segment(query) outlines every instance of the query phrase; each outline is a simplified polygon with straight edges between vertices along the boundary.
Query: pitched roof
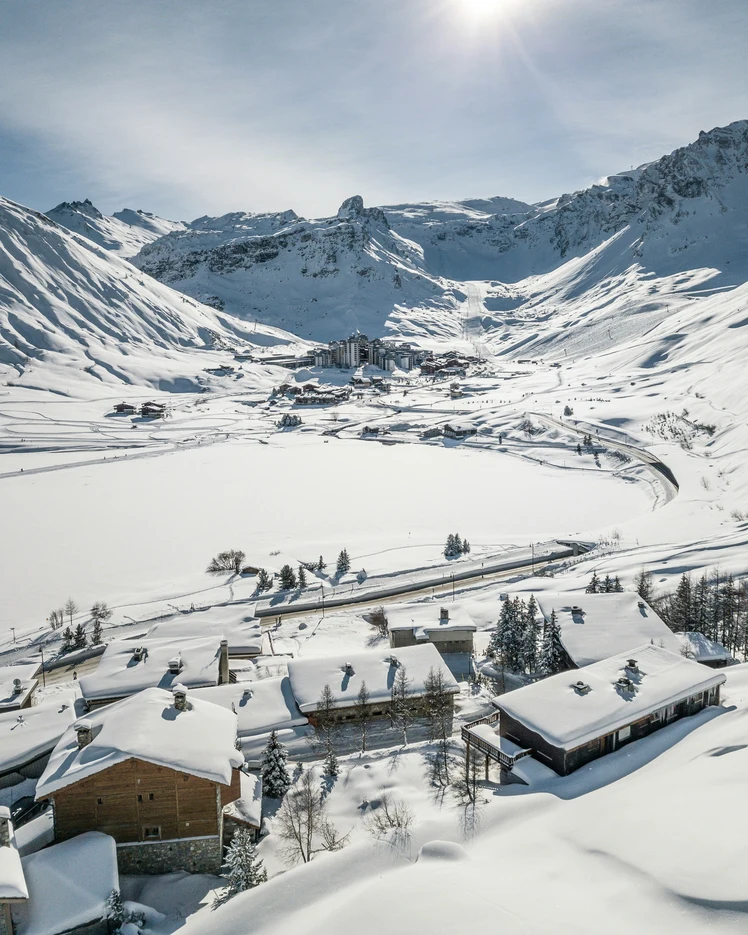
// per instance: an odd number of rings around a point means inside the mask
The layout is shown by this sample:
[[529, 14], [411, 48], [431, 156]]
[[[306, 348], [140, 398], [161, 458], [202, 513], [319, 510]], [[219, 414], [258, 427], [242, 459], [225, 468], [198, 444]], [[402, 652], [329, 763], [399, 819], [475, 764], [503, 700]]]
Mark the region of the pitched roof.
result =
[[415, 630], [417, 638], [427, 639], [430, 632], [444, 632], [454, 630], [475, 631], [477, 627], [468, 613], [460, 603], [450, 603], [448, 607], [449, 619], [443, 623], [440, 618], [441, 605], [429, 601], [429, 603], [396, 605], [387, 607], [386, 612], [389, 630]]
[[[38, 684], [36, 677], [40, 668], [40, 663], [26, 663], [0, 667], [0, 711], [18, 708], [25, 703]], [[15, 680], [18, 680], [20, 691], [16, 691]]]
[[231, 782], [231, 770], [244, 764], [242, 754], [235, 749], [237, 718], [231, 711], [188, 694], [188, 710], [177, 711], [171, 692], [156, 688], [150, 688], [93, 712], [86, 717], [93, 729], [93, 740], [86, 746], [79, 748], [74, 724], [68, 728], [53, 751], [36, 789], [37, 800], [46, 797], [61, 789], [129, 759], [135, 758], [226, 785]]
[[76, 719], [75, 696], [72, 692], [53, 697], [39, 705], [21, 710], [7, 712], [0, 714], [0, 775], [13, 771], [51, 751], [67, 728]]
[[[567, 750], [574, 749], [687, 697], [723, 683], [727, 679], [723, 672], [716, 671], [661, 647], [647, 643], [629, 651], [576, 670], [558, 674], [495, 698], [493, 702], [500, 710], [542, 736], [553, 746]], [[622, 690], [616, 683], [622, 675], [630, 678], [634, 686], [633, 691]], [[636, 659], [638, 673], [627, 668], [628, 659]], [[590, 689], [581, 691], [574, 687], [581, 682]]]
[[208, 637], [226, 638], [230, 654], [241, 655], [259, 655], [262, 651], [262, 634], [259, 620], [255, 618], [240, 622], [225, 622], [204, 619], [206, 615], [202, 614], [182, 616], [156, 623], [148, 632], [147, 639], [173, 639], [185, 640]]
[[17, 907], [13, 911], [16, 935], [57, 935], [101, 919], [111, 890], [119, 888], [116, 848], [114, 838], [100, 832], [88, 832], [22, 858], [23, 870], [28, 884], [29, 896], [28, 902]]
[[284, 676], [254, 680], [250, 682], [240, 682], [195, 690], [191, 694], [191, 698], [200, 698], [234, 711], [238, 718], [238, 733], [240, 737], [245, 737], [307, 724], [307, 719], [300, 711], [293, 694], [289, 678]]
[[[393, 684], [399, 666], [404, 667], [410, 683], [409, 692], [415, 698], [425, 693], [425, 683], [432, 668], [443, 672], [447, 691], [453, 694], [459, 693], [459, 686], [432, 643], [399, 648], [395, 650], [377, 650], [341, 653], [334, 656], [291, 659], [288, 663], [288, 672], [292, 690], [301, 711], [305, 713], [315, 710], [324, 686], [329, 685], [337, 707], [349, 707], [355, 705], [362, 682], [366, 682], [371, 704], [381, 703], [390, 699]], [[349, 662], [352, 672], [345, 671]]]
[[726, 647], [696, 631], [689, 631], [676, 634], [682, 648], [688, 656], [699, 662], [724, 661], [728, 663], [735, 662], [734, 657]]
[[260, 829], [262, 820], [262, 779], [259, 774], [241, 772], [240, 777], [240, 797], [227, 805], [223, 809], [224, 814], [240, 822]]
[[[173, 684], [180, 683], [190, 688], [218, 684], [220, 653], [220, 636], [210, 636], [198, 639], [128, 639], [114, 640], [108, 644], [95, 671], [82, 677], [79, 684], [84, 698], [93, 700], [122, 697], [150, 687], [169, 689]], [[169, 673], [169, 661], [176, 656], [181, 657], [182, 667], [178, 673]], [[147, 648], [147, 656], [139, 661], [133, 656], [138, 648]]]
[[651, 641], [676, 653], [680, 652], [680, 644], [673, 633], [647, 603], [634, 592], [591, 594], [583, 592], [571, 592], [562, 594], [540, 593], [535, 596], [544, 619], [549, 619], [554, 609], [560, 629], [561, 643], [576, 666], [588, 665], [647, 642]]
[[17, 847], [12, 822], [10, 822], [10, 810], [5, 806], [0, 806], [0, 819], [8, 821], [9, 825], [10, 841], [9, 845], [0, 847], [0, 900], [10, 900], [25, 899], [29, 896], [27, 886], [24, 876], [21, 859]]

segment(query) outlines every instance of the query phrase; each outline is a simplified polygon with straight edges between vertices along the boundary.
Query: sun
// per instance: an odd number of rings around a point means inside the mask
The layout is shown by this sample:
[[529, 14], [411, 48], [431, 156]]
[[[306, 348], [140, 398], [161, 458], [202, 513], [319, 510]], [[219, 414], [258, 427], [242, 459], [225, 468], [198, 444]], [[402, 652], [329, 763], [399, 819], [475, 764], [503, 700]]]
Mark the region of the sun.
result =
[[499, 14], [503, 8], [507, 5], [508, 0], [459, 0], [460, 5], [466, 14], [476, 20], [492, 18]]

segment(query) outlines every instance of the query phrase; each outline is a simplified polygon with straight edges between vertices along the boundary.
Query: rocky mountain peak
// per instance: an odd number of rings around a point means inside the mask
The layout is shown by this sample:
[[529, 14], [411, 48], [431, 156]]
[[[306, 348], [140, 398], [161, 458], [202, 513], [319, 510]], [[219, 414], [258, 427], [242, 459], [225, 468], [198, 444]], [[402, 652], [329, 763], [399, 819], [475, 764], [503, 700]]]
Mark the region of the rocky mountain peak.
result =
[[337, 218], [341, 220], [351, 220], [355, 219], [366, 220], [373, 220], [378, 222], [389, 228], [389, 224], [384, 211], [380, 208], [365, 208], [362, 196], [355, 195], [345, 200], [337, 211]]

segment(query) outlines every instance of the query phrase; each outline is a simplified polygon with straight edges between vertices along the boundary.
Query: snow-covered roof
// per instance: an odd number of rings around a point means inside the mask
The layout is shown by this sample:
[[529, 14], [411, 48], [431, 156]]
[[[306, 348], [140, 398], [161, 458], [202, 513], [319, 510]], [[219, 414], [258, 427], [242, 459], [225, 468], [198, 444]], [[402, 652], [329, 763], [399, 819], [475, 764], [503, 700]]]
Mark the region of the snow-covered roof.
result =
[[259, 620], [253, 618], [249, 621], [226, 623], [214, 620], [210, 621], [181, 616], [174, 619], [163, 621], [154, 625], [148, 632], [147, 639], [191, 639], [210, 636], [228, 640], [229, 654], [244, 656], [257, 655], [262, 652], [262, 634]]
[[8, 822], [10, 843], [5, 846], [0, 847], [0, 900], [12, 900], [25, 899], [29, 896], [22, 866], [21, 858], [18, 852], [13, 826], [10, 820], [10, 809], [6, 806], [0, 806], [0, 820]]
[[131, 758], [135, 758], [223, 784], [231, 783], [231, 770], [244, 764], [242, 754], [235, 749], [237, 719], [233, 712], [187, 693], [188, 709], [180, 712], [175, 707], [172, 693], [158, 688], [150, 688], [112, 704], [94, 711], [85, 718], [92, 726], [93, 740], [87, 745], [79, 749], [74, 724], [69, 727], [55, 748], [37, 785], [36, 794], [37, 800], [51, 795], [56, 791]]
[[[19, 708], [27, 702], [30, 694], [36, 689], [37, 683], [36, 677], [40, 667], [39, 663], [28, 663], [0, 667], [0, 711]], [[20, 685], [14, 684], [17, 679]]]
[[260, 828], [262, 820], [262, 780], [260, 774], [241, 772], [240, 777], [240, 797], [224, 807], [224, 814], [240, 822], [248, 824], [256, 828]]
[[[454, 694], [459, 693], [459, 687], [434, 645], [426, 643], [392, 650], [376, 650], [343, 653], [333, 656], [291, 659], [288, 663], [288, 672], [292, 690], [301, 711], [305, 713], [315, 710], [324, 686], [329, 685], [336, 705], [343, 707], [355, 705], [362, 682], [366, 682], [371, 704], [390, 700], [392, 687], [399, 666], [404, 667], [410, 683], [409, 691], [412, 696], [424, 695], [425, 683], [432, 668], [443, 672], [447, 691]], [[346, 669], [347, 663], [352, 671]]]
[[[552, 745], [569, 751], [687, 697], [723, 683], [725, 675], [659, 646], [647, 643], [628, 651], [574, 671], [561, 673], [495, 698], [494, 703], [500, 710], [544, 737]], [[623, 675], [633, 681], [634, 691], [624, 690], [616, 684]], [[638, 673], [626, 667], [629, 659], [637, 660]], [[579, 690], [574, 686], [581, 682], [590, 690]]]
[[0, 775], [15, 770], [51, 751], [64, 732], [76, 717], [75, 704], [75, 694], [65, 693], [39, 705], [18, 711], [11, 711], [0, 714]]
[[446, 621], [441, 620], [441, 604], [433, 603], [404, 604], [388, 607], [386, 611], [389, 630], [414, 630], [417, 639], [428, 639], [429, 632], [445, 632], [454, 630], [467, 631], [476, 631], [477, 627], [470, 616], [462, 605], [458, 603], [450, 603], [447, 608], [449, 617]]
[[236, 683], [195, 690], [190, 696], [194, 698], [200, 698], [234, 711], [238, 718], [238, 733], [240, 737], [250, 736], [307, 724], [307, 719], [300, 711], [293, 694], [289, 678], [285, 676]]
[[[81, 692], [86, 699], [102, 699], [126, 696], [150, 687], [169, 688], [174, 684], [181, 683], [188, 687], [200, 687], [219, 683], [220, 637], [211, 636], [204, 638], [187, 640], [179, 639], [129, 639], [115, 640], [108, 644], [96, 670], [80, 679]], [[169, 661], [177, 657], [181, 657], [181, 670], [177, 673], [170, 673]], [[137, 661], [135, 654], [137, 649], [147, 649], [147, 655]]]
[[114, 839], [107, 834], [91, 831], [22, 858], [23, 869], [28, 886], [29, 900], [13, 909], [16, 935], [56, 935], [101, 919], [104, 913], [107, 899], [113, 889], [119, 889], [116, 846]]
[[680, 641], [682, 651], [697, 662], [725, 661], [726, 662], [735, 661], [729, 650], [721, 644], [696, 631], [689, 631], [676, 634], [676, 638]]
[[651, 607], [634, 592], [591, 594], [584, 592], [571, 592], [562, 594], [542, 593], [535, 596], [544, 619], [549, 619], [554, 609], [560, 629], [561, 642], [572, 661], [578, 666], [585, 666], [649, 641], [677, 653], [681, 650], [676, 637]]

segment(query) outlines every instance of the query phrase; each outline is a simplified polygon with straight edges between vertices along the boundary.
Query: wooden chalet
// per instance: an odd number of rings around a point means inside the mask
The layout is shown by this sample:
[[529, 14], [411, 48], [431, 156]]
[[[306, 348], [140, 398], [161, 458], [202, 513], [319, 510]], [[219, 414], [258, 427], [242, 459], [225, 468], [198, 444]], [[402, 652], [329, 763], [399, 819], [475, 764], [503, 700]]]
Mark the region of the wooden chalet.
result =
[[33, 698], [38, 686], [38, 675], [41, 667], [38, 662], [4, 666], [0, 667], [0, 713], [30, 708], [33, 702]]
[[241, 797], [240, 770], [245, 761], [236, 747], [237, 717], [229, 710], [194, 697], [180, 684], [171, 692], [152, 687], [75, 722], [60, 739], [37, 786], [36, 800], [50, 799], [54, 806], [55, 841], [64, 841], [89, 830], [107, 833], [116, 841], [120, 871], [126, 873], [161, 873], [176, 870], [217, 873], [223, 858], [223, 808]]
[[493, 701], [500, 713], [498, 734], [522, 750], [530, 750], [535, 758], [562, 775], [566, 775], [595, 759], [649, 734], [678, 719], [695, 714], [708, 706], [720, 704], [720, 689], [726, 675], [649, 642], [630, 651], [572, 671], [558, 674], [498, 697]]

